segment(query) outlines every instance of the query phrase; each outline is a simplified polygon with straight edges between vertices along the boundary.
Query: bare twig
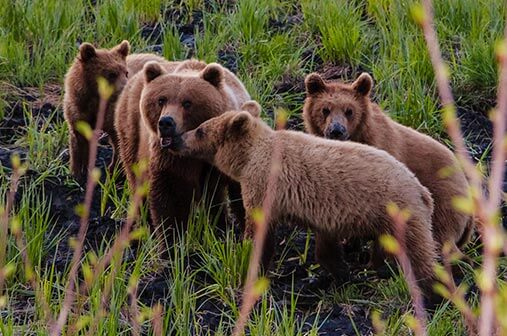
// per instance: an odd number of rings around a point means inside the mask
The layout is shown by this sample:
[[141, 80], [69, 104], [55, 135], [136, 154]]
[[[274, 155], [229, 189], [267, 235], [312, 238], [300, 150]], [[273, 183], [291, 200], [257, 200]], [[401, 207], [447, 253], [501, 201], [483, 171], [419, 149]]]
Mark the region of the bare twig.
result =
[[[10, 187], [7, 193], [5, 207], [2, 211], [0, 218], [0, 246], [7, 247], [8, 232], [9, 222], [11, 212], [14, 204], [14, 200], [16, 192], [18, 187], [20, 176], [19, 167], [13, 167], [13, 173], [11, 177]], [[3, 291], [6, 273], [6, 256], [7, 248], [0, 248], [0, 294], [3, 295]]]
[[158, 302], [152, 309], [152, 315], [153, 313], [152, 321], [153, 331], [153, 335], [158, 336], [163, 336], [163, 307]]
[[481, 187], [481, 177], [476, 168], [471, 158], [467, 153], [466, 147], [463, 138], [459, 122], [455, 115], [456, 110], [452, 93], [449, 81], [449, 75], [448, 68], [443, 61], [436, 33], [433, 24], [433, 10], [431, 0], [423, 0], [424, 14], [420, 24], [421, 24], [431, 60], [434, 69], [439, 95], [446, 117], [444, 121], [446, 125], [448, 133], [456, 147], [455, 151], [460, 163], [464, 166], [464, 170], [474, 187], [478, 191], [478, 195], [482, 200]]
[[69, 281], [66, 287], [64, 301], [57, 320], [51, 329], [50, 336], [56, 336], [61, 334], [69, 313], [74, 301], [75, 295], [75, 287], [77, 280], [77, 276], [83, 249], [84, 242], [89, 223], [89, 214], [92, 203], [94, 190], [97, 182], [92, 173], [94, 169], [95, 165], [99, 137], [103, 126], [105, 113], [107, 106], [107, 100], [101, 97], [97, 116], [96, 125], [92, 136], [89, 141], [88, 172], [84, 205], [84, 210], [80, 218], [80, 226], [76, 243], [75, 249], [71, 263], [71, 268], [69, 274]]
[[477, 320], [473, 313], [471, 308], [466, 302], [466, 301], [463, 289], [459, 287], [457, 287], [453, 279], [453, 274], [450, 260], [454, 257], [451, 256], [452, 250], [444, 245], [443, 252], [443, 261], [445, 274], [438, 279], [447, 287], [448, 294], [447, 292], [446, 298], [450, 300], [456, 307], [461, 313], [464, 317], [464, 322], [467, 329], [469, 335], [477, 335]]
[[132, 328], [132, 335], [135, 336], [139, 336], [141, 333], [141, 327], [138, 320], [140, 314], [139, 312], [139, 308], [137, 304], [137, 294], [138, 284], [137, 280], [129, 286], [129, 290], [130, 310], [129, 308], [130, 321]]
[[506, 159], [507, 143], [505, 140], [505, 136], [507, 124], [507, 23], [504, 32], [504, 38], [503, 43], [498, 52], [499, 72], [499, 81], [497, 95], [497, 107], [493, 114], [493, 125], [494, 125], [492, 162], [488, 187], [489, 193], [489, 202], [488, 213], [493, 214], [498, 209], [502, 198], [502, 188]]
[[[109, 278], [104, 287], [101, 297], [101, 308], [95, 318], [96, 323], [100, 318], [101, 312], [105, 311], [108, 304], [110, 292], [114, 283], [116, 271], [120, 268], [124, 250], [132, 240], [130, 236], [131, 230], [139, 215], [139, 210], [147, 191], [144, 170], [139, 173], [140, 176], [136, 179], [136, 190], [131, 201], [127, 220], [114, 242], [112, 246], [99, 261], [95, 267], [93, 272], [94, 276], [89, 283], [85, 282], [81, 285], [80, 292], [82, 293], [89, 290], [113, 259], [115, 261]], [[137, 306], [136, 296], [137, 288], [137, 284], [135, 284], [135, 288], [133, 292], [129, 292], [131, 299], [131, 309]], [[137, 313], [132, 321], [134, 330], [141, 330], [137, 322]], [[137, 308], [134, 312], [138, 313]]]
[[400, 247], [394, 251], [396, 256], [405, 276], [410, 294], [412, 298], [417, 324], [413, 327], [414, 333], [418, 336], [422, 336], [427, 335], [426, 325], [427, 325], [426, 313], [424, 307], [422, 295], [413, 271], [412, 266], [407, 255], [406, 250], [407, 250], [405, 238], [406, 228], [407, 223], [402, 211], [396, 207], [392, 207], [391, 211], [388, 211], [395, 225], [394, 236]]
[[449, 81], [447, 69], [441, 55], [435, 30], [433, 26], [433, 10], [431, 0], [423, 0], [424, 11], [419, 22], [422, 27], [432, 63], [434, 68], [439, 94], [444, 108], [445, 116], [444, 120], [449, 134], [456, 147], [456, 153], [471, 183], [476, 215], [481, 225], [480, 229], [484, 245], [484, 259], [482, 271], [479, 277], [479, 286], [481, 290], [481, 297], [479, 327], [479, 334], [485, 336], [494, 334], [495, 324], [495, 306], [497, 266], [498, 257], [502, 247], [498, 242], [503, 234], [496, 222], [497, 209], [501, 199], [501, 181], [505, 167], [505, 150], [504, 137], [506, 124], [507, 98], [507, 55], [505, 48], [507, 41], [507, 25], [505, 31], [504, 50], [499, 54], [500, 76], [497, 101], [498, 105], [494, 115], [494, 145], [492, 166], [489, 182], [489, 196], [487, 200], [482, 191], [481, 178], [471, 159], [466, 153], [464, 142], [458, 121], [455, 115], [455, 108]]
[[[271, 215], [272, 207], [274, 200], [276, 184], [280, 171], [282, 150], [281, 145], [275, 143], [272, 154], [271, 168], [266, 188], [266, 192], [262, 206], [262, 215], [256, 223], [256, 228], [254, 238], [254, 248], [250, 260], [240, 313], [233, 332], [233, 336], [239, 336], [243, 334], [249, 315], [260, 295], [254, 290], [254, 286], [258, 278], [258, 274], [266, 236]], [[277, 122], [277, 129], [283, 128], [285, 121], [282, 117]]]

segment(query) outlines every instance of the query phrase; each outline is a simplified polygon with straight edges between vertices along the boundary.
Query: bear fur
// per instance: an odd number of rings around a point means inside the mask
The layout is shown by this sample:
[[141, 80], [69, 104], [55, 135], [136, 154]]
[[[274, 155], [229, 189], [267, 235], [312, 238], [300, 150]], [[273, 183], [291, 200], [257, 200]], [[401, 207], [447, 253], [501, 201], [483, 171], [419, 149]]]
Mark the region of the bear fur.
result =
[[76, 121], [86, 121], [91, 127], [95, 129], [100, 99], [98, 90], [97, 79], [100, 76], [106, 79], [110, 84], [114, 86], [115, 90], [108, 102], [104, 118], [103, 131], [107, 133], [113, 148], [112, 160], [109, 167], [111, 171], [115, 167], [117, 156], [117, 137], [114, 127], [114, 106], [117, 98], [127, 81], [128, 76], [136, 73], [141, 70], [144, 64], [149, 61], [163, 61], [163, 58], [152, 54], [138, 54], [128, 55], [130, 48], [128, 41], [124, 41], [111, 49], [97, 49], [90, 43], [81, 44], [78, 54], [65, 77], [64, 116], [69, 128], [70, 171], [78, 181], [83, 182], [87, 176], [89, 148], [87, 140], [76, 129]]
[[[433, 268], [437, 257], [431, 230], [433, 203], [430, 193], [405, 166], [386, 152], [358, 143], [333, 141], [294, 131], [274, 131], [258, 117], [260, 111], [250, 108], [248, 112], [228, 112], [209, 120], [194, 130], [184, 134], [180, 143], [173, 148], [178, 154], [204, 160], [214, 165], [222, 172], [240, 183], [246, 212], [247, 227], [256, 228], [250, 216], [254, 210], [262, 208], [265, 197], [269, 193], [273, 201], [270, 213], [266, 214], [268, 230], [263, 258], [264, 268], [269, 264], [275, 244], [273, 230], [277, 224], [292, 223], [311, 228], [316, 236], [316, 254], [318, 261], [336, 277], [341, 278], [347, 270], [346, 266], [340, 264], [339, 240], [353, 238], [377, 238], [382, 234], [394, 234], [395, 226], [386, 209], [388, 202], [393, 202], [401, 208], [409, 210], [411, 215], [406, 228], [407, 253], [416, 279], [427, 299], [434, 300], [432, 285], [435, 278]], [[274, 150], [278, 147], [281, 152], [281, 161], [277, 169], [279, 173], [271, 189], [267, 191]]]
[[[204, 201], [211, 206], [212, 216], [220, 213], [219, 223], [225, 222], [221, 208], [224, 202], [224, 191], [227, 185], [231, 202], [231, 210], [237, 218], [244, 219], [244, 212], [241, 201], [241, 192], [238, 183], [232, 183], [209, 164], [201, 160], [181, 157], [169, 151], [169, 147], [180, 141], [180, 135], [199, 126], [203, 121], [218, 115], [227, 110], [239, 108], [242, 103], [250, 99], [246, 89], [236, 76], [218, 64], [207, 64], [194, 59], [181, 62], [150, 62], [145, 65], [143, 70], [129, 80], [119, 99], [115, 113], [116, 127], [119, 137], [121, 159], [130, 187], [134, 188], [136, 178], [132, 168], [135, 163], [144, 159], [149, 160], [149, 173], [150, 189], [148, 197], [151, 218], [155, 228], [165, 222], [169, 228], [175, 223], [185, 225], [188, 219], [193, 201], [200, 201], [205, 192], [209, 198]], [[205, 191], [206, 179], [209, 190]]]
[[[453, 153], [445, 146], [432, 138], [394, 121], [385, 114], [378, 105], [372, 102], [369, 97], [373, 84], [372, 78], [366, 73], [361, 74], [351, 85], [338, 82], [325, 82], [317, 73], [306, 76], [305, 83], [307, 95], [303, 110], [305, 128], [309, 133], [330, 139], [349, 140], [369, 145], [386, 151], [408, 167], [431, 193], [435, 204], [432, 221], [434, 238], [437, 244], [437, 250], [441, 251], [444, 243], [449, 242], [454, 253], [458, 252], [469, 240], [475, 226], [473, 217], [453, 208], [452, 199], [457, 196], [467, 196], [469, 184]], [[445, 170], [450, 170], [451, 174], [441, 175]]]

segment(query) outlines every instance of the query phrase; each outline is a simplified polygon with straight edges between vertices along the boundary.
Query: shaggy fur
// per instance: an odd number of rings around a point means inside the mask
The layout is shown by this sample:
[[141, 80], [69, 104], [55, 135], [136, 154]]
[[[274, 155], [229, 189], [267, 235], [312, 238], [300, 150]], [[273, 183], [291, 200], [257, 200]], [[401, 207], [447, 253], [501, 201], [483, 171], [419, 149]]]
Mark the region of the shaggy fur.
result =
[[[193, 201], [199, 201], [205, 193], [205, 186], [209, 188], [206, 193], [210, 198], [204, 201], [212, 206], [212, 215], [221, 214], [220, 223], [225, 223], [222, 208], [224, 200], [224, 188], [230, 181], [210, 165], [200, 160], [181, 157], [170, 152], [168, 148], [178, 143], [181, 134], [195, 128], [208, 119], [221, 114], [225, 110], [239, 108], [241, 104], [249, 99], [248, 93], [236, 76], [218, 64], [207, 64], [194, 60], [180, 62], [150, 62], [145, 65], [143, 70], [130, 80], [120, 97], [116, 112], [116, 127], [119, 137], [121, 158], [129, 183], [133, 187], [135, 183], [135, 176], [131, 167], [140, 160], [148, 158], [150, 185], [149, 200], [151, 217], [155, 227], [165, 222], [169, 226], [175, 223], [186, 224]], [[240, 201], [241, 195], [237, 183], [228, 190], [231, 199]], [[169, 118], [173, 126], [167, 134], [161, 134], [160, 123]], [[243, 216], [241, 201], [231, 206], [236, 216]]]
[[[312, 229], [316, 236], [316, 254], [320, 263], [336, 277], [342, 278], [347, 269], [341, 263], [338, 247], [339, 240], [359, 237], [375, 238], [384, 233], [394, 234], [394, 225], [385, 208], [389, 201], [396, 203], [401, 208], [408, 209], [411, 215], [406, 229], [407, 252], [417, 281], [428, 299], [433, 300], [432, 284], [434, 280], [433, 268], [436, 256], [431, 230], [431, 219], [433, 203], [430, 193], [405, 166], [386, 152], [359, 143], [330, 141], [299, 132], [287, 131], [274, 131], [263, 122], [246, 112], [228, 112], [204, 123], [195, 130], [184, 134], [178, 148], [174, 149], [181, 155], [202, 159], [213, 164], [221, 171], [241, 184], [245, 209], [248, 215], [246, 219], [255, 230], [250, 215], [254, 209], [261, 208], [267, 193], [272, 193], [274, 203], [267, 221], [271, 231], [278, 223], [295, 223]], [[272, 189], [267, 191], [267, 183], [272, 164], [272, 154], [276, 146], [280, 146], [282, 154], [278, 177]], [[268, 265], [275, 245], [272, 232], [268, 232], [263, 259], [264, 266]], [[258, 116], [258, 112], [254, 110], [254, 116]]]
[[[466, 195], [469, 185], [452, 152], [445, 146], [428, 136], [395, 122], [386, 115], [377, 104], [371, 102], [369, 95], [374, 82], [367, 73], [361, 74], [353, 84], [345, 84], [337, 82], [324, 82], [319, 75], [314, 73], [307, 76], [305, 80], [307, 95], [303, 111], [306, 130], [312, 134], [324, 137], [363, 143], [386, 151], [403, 163], [414, 173], [422, 184], [430, 190], [435, 203], [435, 207], [432, 220], [434, 237], [439, 252], [445, 242], [449, 242], [456, 252], [468, 242], [475, 225], [472, 217], [455, 209], [452, 204], [453, 197]], [[444, 177], [440, 173], [451, 168], [451, 173]]]
[[112, 171], [116, 163], [117, 155], [117, 137], [114, 127], [114, 107], [116, 100], [126, 83], [128, 76], [132, 75], [141, 70], [143, 65], [148, 61], [164, 60], [160, 56], [149, 54], [136, 54], [128, 56], [130, 47], [128, 41], [124, 41], [112, 49], [97, 49], [89, 43], [83, 43], [80, 47], [78, 55], [69, 69], [65, 78], [64, 111], [64, 115], [69, 127], [70, 166], [72, 174], [78, 181], [82, 182], [86, 179], [88, 163], [88, 142], [76, 129], [76, 121], [86, 121], [91, 127], [95, 128], [100, 99], [96, 80], [100, 76], [106, 79], [115, 89], [114, 93], [108, 102], [103, 129], [109, 135], [109, 139], [113, 147], [112, 161], [109, 166]]

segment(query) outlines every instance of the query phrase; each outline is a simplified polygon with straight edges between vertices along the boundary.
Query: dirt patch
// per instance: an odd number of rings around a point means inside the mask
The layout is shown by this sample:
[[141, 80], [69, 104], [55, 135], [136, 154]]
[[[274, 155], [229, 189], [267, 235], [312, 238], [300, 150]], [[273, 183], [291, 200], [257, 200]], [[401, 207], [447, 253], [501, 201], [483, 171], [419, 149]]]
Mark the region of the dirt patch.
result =
[[232, 72], [236, 74], [239, 68], [240, 57], [238, 52], [234, 45], [228, 42], [223, 48], [218, 51], [218, 62]]
[[299, 12], [295, 11], [291, 14], [283, 17], [274, 18], [270, 18], [268, 22], [268, 26], [270, 29], [270, 31], [281, 33], [286, 33], [293, 29], [294, 26], [300, 25], [303, 21], [303, 17], [302, 13], [297, 13]]
[[[481, 161], [485, 162], [488, 168], [491, 160], [492, 152], [493, 124], [483, 113], [464, 107], [459, 107], [457, 112], [468, 151], [471, 156], [476, 162]], [[502, 204], [502, 221], [503, 227], [507, 229], [507, 205], [504, 201]], [[503, 185], [503, 192], [507, 193], [507, 169], [504, 174]]]
[[27, 114], [31, 115], [37, 123], [40, 128], [48, 118], [53, 117], [55, 121], [63, 122], [63, 113], [54, 113], [60, 104], [62, 92], [60, 86], [56, 84], [47, 84], [42, 90], [34, 87], [26, 87], [20, 88], [6, 84], [0, 87], [5, 93], [5, 98], [7, 105], [5, 108], [5, 116], [3, 120], [0, 120], [0, 145], [11, 145], [19, 135], [23, 133], [26, 126], [27, 118]]
[[461, 126], [463, 135], [470, 154], [475, 161], [479, 161], [483, 159], [489, 162], [491, 158], [491, 145], [493, 134], [493, 127], [491, 121], [484, 115], [470, 108], [463, 107], [459, 107], [457, 113]]
[[162, 45], [163, 29], [161, 24], [157, 22], [152, 24], [148, 23], [142, 26], [140, 34], [143, 39], [150, 41], [155, 44], [158, 45]]
[[[186, 49], [185, 59], [194, 57], [195, 53], [195, 34], [200, 34], [204, 31], [203, 11], [194, 11], [189, 14], [185, 6], [181, 6], [170, 8], [164, 13], [165, 21], [172, 23], [178, 33], [180, 41]], [[141, 36], [152, 43], [148, 48], [149, 51], [161, 54], [162, 50], [163, 36], [164, 32], [160, 23], [145, 23], [141, 29]], [[217, 61], [234, 73], [238, 71], [240, 57], [233, 43], [228, 43], [217, 52]], [[226, 2], [221, 6], [233, 6], [235, 2]], [[210, 3], [206, 7], [213, 7]]]

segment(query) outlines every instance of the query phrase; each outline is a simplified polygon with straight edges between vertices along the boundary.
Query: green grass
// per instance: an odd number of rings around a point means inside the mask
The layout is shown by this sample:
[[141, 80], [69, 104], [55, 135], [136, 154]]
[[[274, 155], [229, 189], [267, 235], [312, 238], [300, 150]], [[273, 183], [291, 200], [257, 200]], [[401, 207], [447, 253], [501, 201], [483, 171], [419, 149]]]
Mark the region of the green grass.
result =
[[[374, 98], [396, 120], [438, 138], [445, 138], [442, 125], [432, 69], [421, 32], [411, 19], [410, 9], [416, 0], [291, 1], [271, 0], [239, 0], [234, 5], [218, 1], [124, 0], [101, 0], [96, 3], [88, 0], [0, 0], [0, 120], [10, 114], [3, 107], [15, 97], [3, 84], [43, 89], [46, 84], [63, 83], [64, 74], [77, 52], [79, 41], [90, 41], [101, 47], [110, 47], [128, 38], [134, 52], [147, 52], [154, 43], [143, 37], [142, 29], [145, 24], [162, 26], [162, 55], [172, 61], [192, 56], [210, 62], [218, 61], [218, 55], [227, 52], [237, 57], [237, 73], [253, 97], [261, 103], [265, 119], [280, 109], [286, 109], [290, 117], [300, 118], [304, 91], [275, 93], [274, 87], [289, 77], [296, 85], [308, 72], [321, 70], [320, 58], [326, 65], [347, 66], [352, 70], [342, 78], [350, 81], [362, 71], [369, 71], [375, 79]], [[189, 229], [169, 251], [169, 260], [160, 260], [155, 236], [143, 236], [136, 249], [127, 247], [128, 261], [121, 262], [118, 268], [108, 267], [91, 287], [78, 316], [72, 314], [68, 325], [79, 321], [81, 328], [76, 334], [93, 333], [103, 335], [131, 334], [132, 326], [127, 317], [129, 288], [140, 279], [142, 283], [160, 272], [165, 275], [167, 295], [161, 302], [163, 333], [176, 335], [211, 334], [202, 328], [202, 306], [210, 302], [223, 308], [216, 335], [229, 335], [237, 317], [252, 243], [238, 239], [229, 231], [223, 240], [217, 237], [208, 210], [198, 207], [189, 221]], [[50, 213], [51, 200], [41, 186], [57, 177], [70, 189], [77, 187], [62, 159], [67, 143], [67, 127], [61, 120], [61, 106], [47, 119], [32, 115], [26, 102], [20, 99], [25, 108], [26, 125], [9, 146], [27, 149], [27, 164], [37, 175], [24, 181], [14, 215], [22, 222], [27, 254], [33, 263], [42, 297], [46, 298], [52, 313], [58, 312], [62, 304], [69, 270], [58, 270], [45, 258], [65, 249], [69, 238], [65, 231], [56, 232], [57, 217]], [[502, 37], [506, 7], [502, 0], [436, 0], [436, 25], [444, 56], [450, 66], [453, 88], [458, 103], [484, 113], [493, 107], [498, 74], [494, 54], [495, 42]], [[369, 280], [319, 293], [317, 306], [301, 311], [299, 293], [294, 290], [281, 301], [271, 289], [264, 293], [248, 324], [252, 335], [317, 335], [329, 307], [356, 308], [366, 312], [377, 311], [385, 323], [385, 335], [407, 335], [411, 333], [404, 320], [411, 312], [406, 285], [402, 276], [396, 275], [387, 281], [368, 276]], [[21, 253], [10, 236], [6, 248], [8, 262], [16, 266], [6, 285], [7, 303], [0, 306], [0, 331], [1, 335], [46, 334], [42, 308], [39, 299], [27, 283]], [[127, 188], [118, 188], [119, 170], [99, 182], [99, 214], [121, 219], [126, 216], [130, 194]], [[430, 335], [463, 335], [464, 327], [459, 312], [450, 304], [436, 312], [429, 326]], [[202, 27], [195, 27], [194, 50], [181, 42], [179, 24], [189, 24], [195, 11], [202, 12]], [[142, 330], [152, 334], [153, 309], [140, 305]], [[0, 205], [4, 201], [11, 170], [0, 166]], [[112, 242], [104, 239], [98, 250], [83, 257], [83, 264], [92, 264]], [[310, 239], [296, 257], [303, 266], [307, 264]], [[276, 261], [273, 274], [278, 274], [289, 257], [285, 249], [281, 259]], [[103, 305], [104, 288], [108, 282], [113, 283], [106, 310]], [[165, 15], [168, 10], [182, 12], [177, 22], [170, 21]], [[147, 228], [147, 210], [144, 206], [139, 226]], [[315, 274], [316, 266], [309, 265], [308, 276]], [[320, 322], [309, 318], [316, 312], [321, 318]], [[285, 246], [291, 246], [294, 237], [290, 236]], [[33, 304], [25, 308], [26, 297]], [[472, 276], [468, 271], [466, 278], [470, 283]], [[304, 63], [303, 54], [312, 60]]]

